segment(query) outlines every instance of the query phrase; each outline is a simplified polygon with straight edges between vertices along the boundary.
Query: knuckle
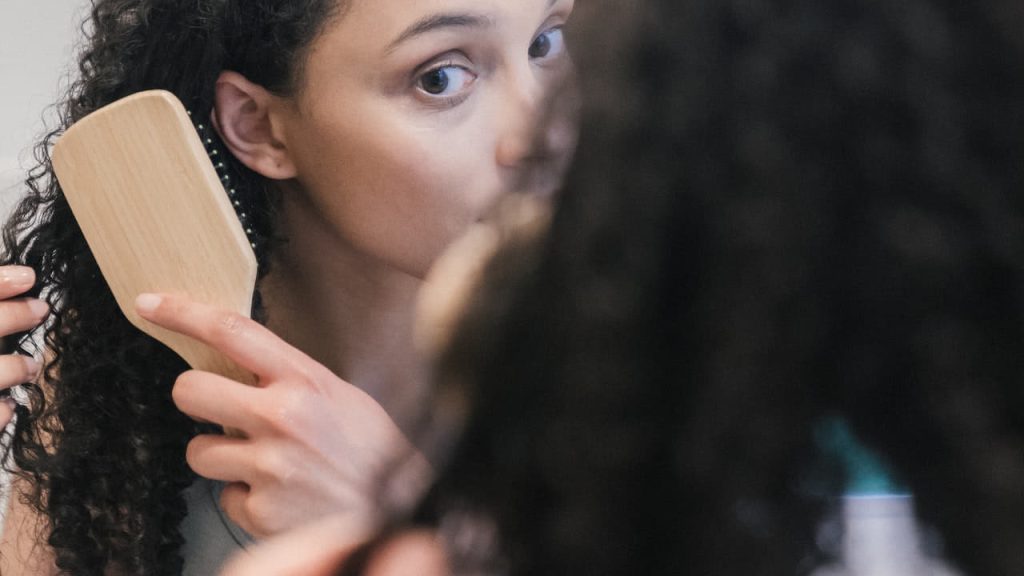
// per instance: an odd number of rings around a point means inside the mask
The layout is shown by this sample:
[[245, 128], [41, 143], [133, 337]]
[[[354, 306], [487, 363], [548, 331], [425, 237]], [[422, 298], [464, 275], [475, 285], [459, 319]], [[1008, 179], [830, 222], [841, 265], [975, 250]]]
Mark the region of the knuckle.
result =
[[244, 512], [256, 534], [269, 535], [277, 532], [278, 528], [279, 516], [270, 503], [272, 500], [264, 497], [263, 492], [254, 492], [249, 495], [244, 504]]
[[215, 321], [214, 336], [220, 339], [224, 339], [237, 337], [244, 331], [245, 323], [245, 319], [239, 314], [232, 312], [219, 313], [219, 318]]
[[34, 327], [40, 324], [45, 316], [45, 312], [42, 317], [38, 311], [33, 311], [27, 299], [8, 301], [0, 302], [0, 330], [4, 335]]
[[29, 325], [33, 326], [39, 324], [47, 314], [49, 310], [49, 306], [44, 301], [36, 299], [24, 299], [19, 302], [18, 311], [19, 321], [24, 325]]
[[26, 382], [31, 381], [37, 378], [42, 370], [43, 365], [31, 357], [16, 355], [14, 360], [19, 365], [22, 375], [22, 381]]
[[13, 385], [24, 380], [26, 369], [22, 366], [18, 356], [14, 355], [0, 356], [0, 385], [6, 386]]
[[186, 446], [186, 454], [185, 456], [187, 464], [195, 471], [199, 474], [202, 467], [202, 457], [205, 450], [205, 442], [201, 436], [192, 439]]
[[312, 400], [311, 395], [306, 390], [294, 388], [279, 389], [271, 401], [264, 403], [258, 411], [261, 419], [267, 427], [280, 433], [287, 433], [293, 430], [297, 423], [301, 421], [303, 414], [307, 414]]
[[252, 405], [250, 411], [258, 424], [267, 429], [276, 430], [279, 426], [279, 417], [277, 405], [272, 402], [260, 402]]
[[280, 413], [287, 423], [292, 423], [302, 417], [302, 415], [308, 413], [311, 405], [315, 401], [312, 394], [307, 390], [303, 388], [290, 388], [282, 391], [280, 400]]
[[296, 383], [296, 387], [301, 390], [308, 396], [324, 398], [328, 396], [330, 390], [338, 388], [338, 377], [332, 372], [321, 365], [315, 363], [311, 364], [303, 363], [296, 368], [294, 379]]
[[308, 389], [317, 389], [322, 378], [311, 366], [305, 363], [299, 363], [292, 367], [293, 380], [297, 386]]
[[38, 363], [29, 357], [18, 354], [10, 354], [0, 358], [0, 383], [8, 385], [30, 381], [36, 377], [40, 369]]
[[201, 375], [197, 370], [187, 370], [178, 376], [175, 382], [174, 391], [181, 394], [187, 394], [195, 390], [200, 385]]
[[184, 404], [188, 404], [190, 400], [197, 391], [201, 384], [201, 374], [197, 371], [193, 370], [189, 370], [178, 376], [172, 389], [172, 398], [175, 404], [180, 407]]
[[245, 530], [257, 536], [260, 535], [251, 524], [248, 514], [249, 505], [248, 503], [252, 495], [252, 489], [244, 485], [232, 482], [225, 486], [220, 495], [219, 501], [220, 507], [224, 510], [228, 517], [239, 525]]
[[281, 479], [281, 472], [284, 468], [284, 460], [283, 456], [277, 449], [271, 448], [266, 448], [258, 452], [254, 466], [255, 473], [265, 482], [277, 484]]

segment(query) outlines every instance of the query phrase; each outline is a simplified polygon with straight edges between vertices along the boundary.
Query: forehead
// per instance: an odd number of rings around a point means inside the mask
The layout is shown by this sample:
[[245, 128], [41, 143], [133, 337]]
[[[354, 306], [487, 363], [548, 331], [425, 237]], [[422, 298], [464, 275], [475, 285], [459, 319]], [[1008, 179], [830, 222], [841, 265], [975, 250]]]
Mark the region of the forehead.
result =
[[432, 38], [435, 45], [447, 42], [451, 44], [473, 38], [498, 46], [528, 43], [549, 14], [556, 10], [571, 12], [573, 0], [340, 0], [342, 4], [336, 18], [326, 24], [306, 55], [302, 92], [309, 92], [324, 80], [358, 76], [360, 81], [372, 80], [389, 66], [396, 65], [397, 59], [392, 49], [398, 40], [414, 29], [432, 21], [459, 19], [485, 24], [481, 26], [450, 27], [418, 37], [416, 41], [404, 43], [399, 51], [412, 59], [410, 45], [420, 47], [421, 56], [428, 56]]
[[389, 31], [398, 31], [417, 21], [435, 14], [470, 14], [487, 16], [495, 20], [497, 24], [535, 14], [555, 4], [558, 0], [348, 0], [344, 15], [337, 24], [345, 28], [346, 20], [349, 25], [370, 26], [361, 30], [382, 33]]

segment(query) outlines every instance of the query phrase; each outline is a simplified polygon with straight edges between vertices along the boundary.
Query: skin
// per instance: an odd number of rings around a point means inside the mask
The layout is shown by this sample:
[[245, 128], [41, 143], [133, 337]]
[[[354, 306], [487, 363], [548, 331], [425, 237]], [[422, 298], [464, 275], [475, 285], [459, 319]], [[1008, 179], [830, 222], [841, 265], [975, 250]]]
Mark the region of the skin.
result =
[[[399, 424], [413, 417], [422, 381], [412, 331], [416, 298], [429, 267], [443, 249], [525, 179], [534, 186], [526, 192], [549, 194], [572, 145], [571, 131], [558, 121], [547, 124], [539, 139], [535, 126], [549, 94], [561, 86], [571, 67], [559, 31], [573, 8], [571, 0], [379, 0], [355, 2], [313, 45], [305, 70], [307, 81], [294, 97], [275, 96], [235, 74], [225, 72], [218, 83], [214, 123], [232, 152], [253, 169], [281, 181], [284, 193], [279, 230], [290, 241], [279, 251], [263, 289], [272, 331], [340, 379], [360, 386]], [[336, 428], [350, 410], [328, 393], [310, 394], [285, 385], [272, 386], [273, 404], [291, 407], [294, 414], [324, 414], [321, 419], [293, 418], [286, 434], [263, 434], [258, 423], [236, 422], [237, 426], [207, 415], [219, 404], [244, 418], [260, 416], [213, 391], [238, 385], [195, 371], [179, 379], [174, 401], [187, 413], [233, 428], [255, 430], [244, 444], [222, 436], [199, 436], [189, 448], [188, 461], [199, 474], [233, 483], [224, 492], [224, 508], [246, 529], [263, 536], [294, 526], [294, 521], [251, 522], [251, 518], [308, 518], [351, 506], [351, 497], [339, 497], [338, 471], [351, 466], [351, 447], [336, 443]], [[267, 482], [250, 472], [269, 457], [271, 462], [289, 461], [285, 454], [317, 455], [297, 473]], [[410, 37], [407, 32], [425, 20], [451, 14], [461, 15], [462, 25], [441, 27]], [[448, 74], [448, 89], [439, 96], [424, 91], [423, 76], [443, 67]], [[376, 451], [403, 454], [408, 443], [379, 446], [374, 434], [355, 432]], [[297, 508], [289, 492], [299, 477], [307, 505]], [[395, 491], [412, 496], [416, 488], [401, 486]], [[255, 515], [231, 513], [243, 509], [263, 510]], [[167, 326], [184, 332], [201, 326]], [[538, 38], [551, 49], [535, 51]], [[413, 477], [407, 483], [413, 487], [424, 482]]]
[[[0, 336], [5, 336], [32, 329], [39, 325], [50, 311], [44, 301], [38, 299], [18, 297], [33, 286], [35, 279], [35, 274], [30, 268], [15, 266], [0, 267]], [[0, 356], [0, 390], [8, 390], [14, 386], [34, 380], [39, 373], [40, 365], [35, 359], [22, 355], [10, 354]], [[14, 402], [10, 398], [0, 401], [0, 427], [6, 426], [13, 416]]]
[[345, 512], [353, 522], [372, 522], [381, 475], [397, 457], [414, 463], [405, 469], [411, 476], [403, 486], [429, 479], [429, 465], [408, 442], [383, 408], [363, 391], [341, 379], [296, 348], [289, 346], [265, 327], [245, 317], [175, 295], [144, 294], [137, 301], [138, 314], [153, 323], [194, 338], [214, 348], [257, 377], [254, 387], [193, 369], [177, 379], [172, 395], [180, 410], [197, 419], [217, 423], [240, 433], [241, 437], [202, 435], [189, 444], [186, 459], [200, 475], [230, 482], [221, 504], [231, 517], [259, 537], [276, 533], [323, 515], [325, 503]]
[[[277, 255], [272, 276], [264, 285], [273, 330], [347, 380], [356, 382], [393, 412], [402, 412], [394, 402], [396, 388], [409, 398], [409, 382], [418, 380], [410, 351], [411, 312], [421, 280], [440, 251], [500, 197], [528, 177], [534, 180], [532, 192], [545, 193], [555, 187], [557, 170], [548, 170], [549, 178], [532, 178], [540, 155], [552, 165], [567, 157], [571, 130], [549, 125], [539, 148], [532, 147], [537, 117], [547, 94], [564, 80], [570, 64], [561, 47], [542, 59], [529, 57], [530, 45], [540, 36], [558, 42], [552, 29], [564, 22], [573, 6], [571, 1], [532, 0], [528, 2], [457, 0], [357, 0], [313, 46], [306, 68], [307, 81], [295, 97], [278, 98], [230, 73], [220, 79], [215, 123], [233, 153], [265, 176], [281, 180], [285, 192], [279, 230], [291, 241]], [[393, 45], [413, 24], [440, 14], [466, 14], [491, 21], [491, 26], [442, 27]], [[450, 90], [441, 96], [427, 94], [418, 84], [425, 72], [448, 64]]]
[[[250, 553], [237, 555], [221, 573], [222, 576], [333, 576], [368, 535], [358, 527], [353, 526], [338, 518], [329, 518], [287, 533], [262, 544]], [[363, 572], [367, 576], [443, 576], [449, 573], [448, 564], [443, 547], [429, 531], [410, 531], [397, 535], [381, 546]]]
[[[396, 426], [414, 417], [424, 382], [413, 344], [414, 307], [424, 277], [438, 254], [504, 195], [517, 190], [544, 196], [552, 192], [573, 145], [574, 131], [566, 121], [537, 124], [550, 96], [562, 87], [571, 67], [559, 32], [574, 7], [571, 0], [354, 0], [311, 46], [300, 87], [293, 96], [276, 95], [228, 70], [218, 79], [212, 123], [232, 153], [253, 170], [279, 183], [283, 196], [277, 231], [289, 241], [275, 253], [271, 271], [261, 287], [270, 320], [267, 329], [236, 315], [171, 295], [150, 295], [140, 301], [140, 313], [157, 324], [203, 340], [259, 375], [255, 389], [205, 372], [188, 371], [175, 381], [173, 400], [186, 414], [243, 432], [245, 437], [199, 436], [188, 446], [187, 461], [198, 474], [228, 483], [220, 502], [233, 521], [257, 536], [272, 535], [327, 515], [341, 514], [356, 523], [373, 523], [373, 483], [392, 462], [402, 462], [401, 473], [384, 491], [393, 507], [414, 500], [429, 477], [429, 468]], [[48, 570], [22, 568], [38, 561], [18, 552], [30, 548], [39, 556], [35, 531], [6, 529], [0, 552], [0, 572], [43, 574]], [[410, 35], [417, 24], [454, 14], [444, 25]], [[0, 366], [0, 380], [23, 382]]]
[[[547, 204], [522, 200], [507, 203], [486, 221], [476, 224], [448, 247], [431, 268], [418, 301], [416, 326], [417, 342], [423, 356], [429, 360], [437, 358], [449, 344], [452, 332], [483, 275], [486, 264], [504, 242], [535, 237], [547, 229], [549, 218]], [[312, 523], [270, 539], [247, 553], [237, 555], [220, 576], [276, 576], [280, 575], [329, 576], [337, 573], [361, 543], [368, 541], [374, 534], [371, 525], [353, 522], [351, 516], [339, 516]], [[425, 530], [409, 530], [396, 535], [378, 549], [364, 573], [371, 576], [400, 575], [439, 576], [450, 573], [443, 546], [434, 534]], [[451, 420], [448, 425], [457, 428], [460, 423]], [[461, 412], [467, 408], [460, 406], [457, 410]]]
[[[40, 299], [20, 297], [35, 284], [35, 272], [30, 268], [18, 266], [1, 266], [0, 271], [0, 337], [34, 329], [45, 319], [49, 312], [48, 305]], [[14, 505], [4, 519], [4, 540], [0, 548], [0, 574], [45, 574], [45, 562], [41, 561], [35, 540], [30, 538], [11, 540], [7, 534], [37, 534], [39, 530], [38, 519], [24, 513], [24, 508]], [[23, 355], [9, 354], [0, 356], [0, 390], [8, 390], [17, 385], [36, 380], [39, 374], [40, 364], [34, 359]], [[13, 417], [15, 405], [13, 399], [5, 398], [0, 403], [0, 427], [6, 427]], [[10, 566], [10, 558], [21, 559], [16, 565]]]

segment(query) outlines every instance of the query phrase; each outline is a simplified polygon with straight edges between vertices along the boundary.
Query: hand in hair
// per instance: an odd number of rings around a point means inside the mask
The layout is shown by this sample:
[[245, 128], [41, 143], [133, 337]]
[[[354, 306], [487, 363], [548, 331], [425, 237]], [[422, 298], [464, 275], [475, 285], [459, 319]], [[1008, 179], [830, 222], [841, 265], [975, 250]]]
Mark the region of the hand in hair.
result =
[[[0, 337], [7, 336], [30, 330], [39, 325], [50, 311], [47, 304], [40, 299], [18, 297], [33, 287], [35, 280], [35, 275], [32, 269], [20, 266], [1, 266], [0, 271]], [[4, 397], [0, 402], [0, 428], [6, 426], [13, 417], [15, 402], [8, 396], [10, 388], [35, 379], [40, 369], [39, 363], [29, 356], [17, 354], [0, 355], [0, 392]]]
[[374, 534], [365, 531], [365, 527], [353, 526], [342, 518], [332, 517], [273, 538], [253, 549], [236, 555], [219, 576], [280, 576], [284, 575], [305, 576], [341, 576], [351, 573], [363, 576], [447, 576], [451, 573], [445, 551], [437, 537], [431, 531], [411, 530], [371, 540]]
[[253, 387], [210, 373], [193, 370], [179, 376], [172, 391], [176, 406], [191, 417], [241, 432], [242, 437], [203, 434], [190, 441], [186, 457], [189, 465], [201, 476], [230, 483], [222, 493], [221, 505], [232, 520], [256, 536], [268, 536], [328, 515], [344, 514], [357, 522], [373, 522], [378, 508], [376, 498], [382, 494], [380, 482], [399, 461], [416, 461], [417, 482], [426, 482], [429, 467], [382, 408], [364, 392], [340, 378], [257, 323], [237, 314], [172, 295], [143, 295], [136, 304], [140, 315], [156, 324], [205, 342], [257, 377]]
[[238, 553], [221, 572], [219, 576], [252, 576], [256, 574], [319, 576], [333, 576], [338, 573], [338, 566], [342, 565], [368, 541], [375, 535], [366, 525], [354, 524], [345, 518], [330, 517], [309, 524], [270, 539], [253, 549]]
[[[15, 497], [8, 508], [0, 513], [6, 528], [0, 547], [0, 575], [42, 574], [51, 572], [52, 560], [47, 550], [34, 545], [34, 539], [26, 534], [35, 535], [34, 523], [36, 519]], [[33, 329], [41, 323], [49, 313], [49, 307], [41, 300], [20, 296], [32, 288], [35, 282], [35, 274], [31, 268], [20, 266], [0, 266], [0, 338]], [[41, 368], [38, 362], [28, 356], [17, 354], [0, 355], [0, 390], [6, 396], [11, 387], [35, 380]], [[9, 396], [0, 400], [0, 428], [6, 427], [13, 417], [16, 404]], [[18, 494], [16, 488], [11, 492]]]

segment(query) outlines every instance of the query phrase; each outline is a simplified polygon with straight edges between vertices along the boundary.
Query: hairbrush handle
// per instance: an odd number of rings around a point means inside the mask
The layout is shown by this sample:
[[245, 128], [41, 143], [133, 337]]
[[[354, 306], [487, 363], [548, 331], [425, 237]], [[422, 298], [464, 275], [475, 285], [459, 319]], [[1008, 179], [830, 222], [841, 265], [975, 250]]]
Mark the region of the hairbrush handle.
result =
[[257, 269], [254, 251], [192, 121], [182, 104], [168, 91], [147, 91], [124, 98], [90, 114], [70, 127], [55, 145], [52, 155], [54, 170], [70, 206], [101, 271], [122, 312], [134, 326], [171, 348], [193, 367], [252, 384], [254, 377], [205, 344], [155, 325], [139, 317], [133, 304], [140, 293], [182, 293], [188, 298], [250, 316]]

